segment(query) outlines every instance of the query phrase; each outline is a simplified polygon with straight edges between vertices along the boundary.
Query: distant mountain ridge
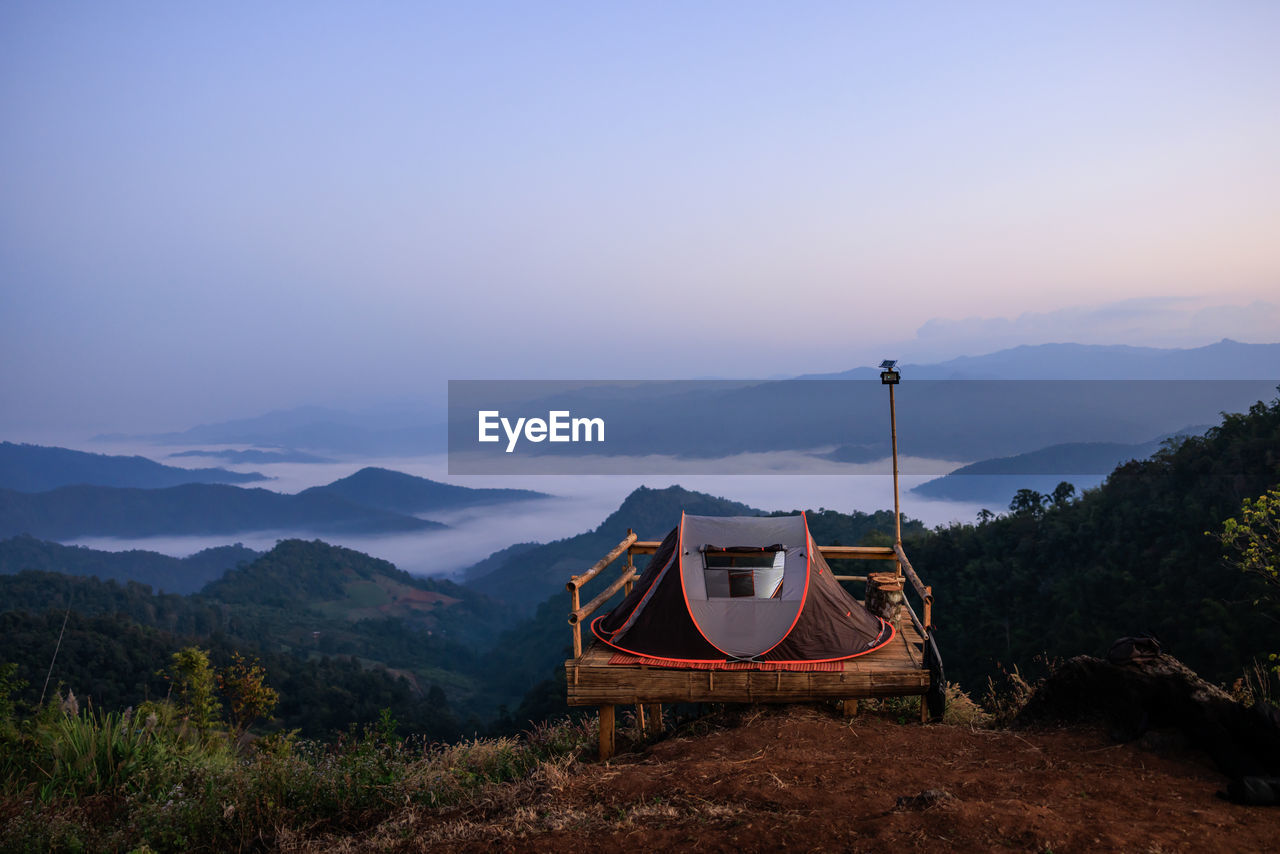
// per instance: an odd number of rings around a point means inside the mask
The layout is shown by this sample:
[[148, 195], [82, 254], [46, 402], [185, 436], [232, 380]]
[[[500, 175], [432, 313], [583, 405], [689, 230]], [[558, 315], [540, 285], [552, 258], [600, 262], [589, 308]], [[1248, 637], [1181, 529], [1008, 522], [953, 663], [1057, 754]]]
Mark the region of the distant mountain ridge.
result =
[[1061, 481], [1072, 483], [1079, 491], [1099, 485], [1111, 471], [1124, 462], [1147, 459], [1167, 442], [1203, 433], [1209, 427], [1192, 427], [1167, 436], [1136, 444], [1097, 442], [1062, 443], [1023, 454], [983, 460], [958, 468], [944, 476], [913, 487], [910, 491], [921, 496], [948, 500], [990, 502], [1002, 510], [1018, 490], [1025, 488], [1048, 494]]
[[134, 550], [122, 552], [101, 551], [81, 546], [67, 546], [26, 536], [17, 536], [0, 541], [0, 574], [14, 574], [29, 570], [95, 577], [101, 580], [132, 581], [148, 585], [157, 591], [181, 594], [195, 593], [239, 564], [257, 559], [261, 553], [238, 544], [208, 548], [182, 559], [150, 551]]
[[165, 465], [141, 456], [114, 456], [56, 447], [0, 442], [0, 488], [28, 492], [43, 492], [64, 486], [89, 485], [113, 487], [162, 488], [191, 483], [215, 483], [234, 484], [268, 480], [267, 476], [257, 473], [239, 473], [220, 468], [188, 469]]
[[219, 459], [232, 464], [263, 464], [287, 462], [315, 463], [330, 462], [327, 458], [303, 452], [280, 449], [268, 450], [258, 449], [236, 450], [229, 449], [215, 450], [198, 449], [169, 454], [169, 458], [204, 457]]
[[[1167, 348], [1059, 343], [1020, 346], [977, 356], [963, 356], [937, 363], [907, 363], [899, 366], [904, 379], [1029, 380], [1052, 379], [1079, 380], [1226, 380], [1251, 379], [1280, 381], [1280, 343], [1252, 344], [1224, 339], [1216, 343], [1196, 348]], [[877, 379], [880, 368], [859, 367], [839, 372], [807, 374], [799, 379]]]
[[27, 534], [43, 539], [64, 540], [84, 536], [102, 536], [135, 538], [167, 534], [232, 534], [250, 531], [289, 531], [367, 533], [440, 530], [447, 526], [411, 516], [359, 505], [335, 495], [287, 495], [259, 488], [249, 489], [217, 484], [191, 484], [154, 490], [89, 486], [69, 486], [43, 493], [23, 493], [0, 489], [0, 536]]
[[333, 495], [366, 506], [402, 513], [417, 513], [546, 498], [547, 494], [530, 490], [516, 489], [470, 488], [440, 482], [378, 467], [366, 467], [349, 476], [325, 485], [306, 489], [300, 495]]
[[[438, 530], [447, 527], [414, 514], [547, 498], [545, 493], [519, 489], [479, 489], [447, 484], [386, 469], [367, 467], [347, 477], [294, 494], [216, 484], [188, 483], [156, 489], [75, 484], [36, 492], [0, 488], [0, 537], [26, 534], [45, 540], [67, 540], [84, 536], [139, 537], [162, 535], [202, 535], [274, 530], [311, 533], [382, 533]], [[125, 460], [145, 471], [188, 472], [159, 465], [142, 457], [117, 458], [52, 448], [37, 448], [39, 458]], [[29, 460], [28, 446], [12, 446], [21, 450], [15, 455]], [[20, 482], [35, 483], [31, 477]]]
[[[1182, 349], [1061, 343], [1016, 347], [978, 356], [966, 356], [933, 364], [903, 363], [903, 383], [919, 380], [1113, 380], [1260, 380], [1280, 382], [1280, 344], [1250, 344], [1226, 340], [1202, 347]], [[287, 448], [348, 457], [372, 457], [443, 452], [447, 446], [446, 413], [425, 408], [359, 413], [324, 407], [309, 406], [266, 413], [260, 416], [194, 426], [186, 431], [147, 436], [94, 438], [143, 438], [167, 444], [207, 445], [234, 444]], [[629, 441], [628, 430], [642, 437], [670, 419], [648, 417], [655, 407], [669, 405], [663, 383], [629, 383], [620, 398], [605, 384], [584, 384], [582, 391], [566, 396], [564, 400], [598, 406], [598, 414], [611, 413], [609, 443]], [[702, 403], [715, 405], [686, 414], [699, 417], [737, 405], [756, 407], [771, 405], [778, 393], [791, 393], [773, 381], [749, 382], [734, 380], [722, 384], [739, 390], [689, 401], [695, 408]], [[802, 448], [847, 444], [880, 447], [866, 436], [842, 437], [813, 427], [798, 445], [791, 439], [801, 427], [790, 428], [771, 441], [726, 449], [725, 453]], [[686, 447], [665, 448], [656, 452], [716, 456], [716, 437], [690, 437]], [[844, 371], [801, 375], [798, 379], [877, 379], [878, 368], [860, 367]], [[998, 452], [971, 439], [971, 447], [945, 459], [973, 459]], [[1062, 437], [1044, 436], [1019, 451], [1066, 440]], [[1140, 436], [1088, 436], [1084, 438], [1111, 441], [1137, 441]], [[1141, 427], [1146, 434], [1176, 428], [1176, 423]], [[1211, 409], [1186, 420], [1201, 420], [1219, 410]], [[815, 420], [820, 423], [836, 412], [831, 409]], [[474, 414], [466, 425], [474, 435]], [[653, 453], [640, 442], [638, 453]], [[938, 455], [935, 442], [926, 453]]]

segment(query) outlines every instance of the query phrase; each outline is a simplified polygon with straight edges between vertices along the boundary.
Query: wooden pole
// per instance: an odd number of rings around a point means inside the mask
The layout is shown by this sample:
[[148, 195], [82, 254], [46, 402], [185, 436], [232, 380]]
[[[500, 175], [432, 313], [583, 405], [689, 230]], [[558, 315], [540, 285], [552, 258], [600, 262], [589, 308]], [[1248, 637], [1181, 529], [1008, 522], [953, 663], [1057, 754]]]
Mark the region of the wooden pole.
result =
[[648, 718], [651, 735], [661, 735], [664, 730], [664, 724], [662, 714], [662, 704], [659, 703], [649, 704]]
[[[581, 627], [578, 622], [572, 622], [573, 648], [573, 652], [575, 660], [581, 658], [582, 652]], [[571, 587], [571, 613], [577, 612], [580, 607], [580, 599], [578, 587]]]
[[[898, 472], [898, 461], [896, 435], [896, 420], [894, 390], [894, 384], [889, 384], [891, 423], [892, 469], [894, 498], [895, 532], [895, 544], [900, 547], [902, 542], [901, 533]], [[901, 563], [898, 563], [898, 576], [902, 575]]]
[[636, 721], [640, 737], [643, 739], [647, 734], [645, 707], [643, 703], [638, 702], [635, 704], [636, 714]]
[[[634, 558], [629, 548], [627, 553], [626, 574], [634, 575]], [[634, 580], [627, 582], [624, 586], [624, 595], [630, 595], [634, 585]], [[628, 528], [628, 538], [635, 537], [634, 533], [632, 529]]]
[[599, 709], [599, 761], [605, 761], [612, 757], [615, 749], [614, 716], [615, 707], [611, 705], [601, 705]]

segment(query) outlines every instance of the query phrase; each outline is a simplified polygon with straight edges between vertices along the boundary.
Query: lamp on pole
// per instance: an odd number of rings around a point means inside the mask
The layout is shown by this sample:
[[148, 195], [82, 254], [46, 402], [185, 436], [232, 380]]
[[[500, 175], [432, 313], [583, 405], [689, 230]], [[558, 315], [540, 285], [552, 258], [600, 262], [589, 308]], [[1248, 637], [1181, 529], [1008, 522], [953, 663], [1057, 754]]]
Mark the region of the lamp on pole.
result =
[[[880, 378], [883, 384], [889, 387], [890, 416], [891, 424], [892, 469], [893, 481], [895, 530], [895, 545], [900, 547], [902, 542], [901, 535], [897, 450], [896, 437], [896, 422], [894, 396], [894, 386], [900, 381], [900, 373], [896, 368], [897, 360], [883, 360], [880, 366], [881, 370]], [[895, 561], [898, 571], [898, 575], [902, 576], [902, 569], [900, 561]]]

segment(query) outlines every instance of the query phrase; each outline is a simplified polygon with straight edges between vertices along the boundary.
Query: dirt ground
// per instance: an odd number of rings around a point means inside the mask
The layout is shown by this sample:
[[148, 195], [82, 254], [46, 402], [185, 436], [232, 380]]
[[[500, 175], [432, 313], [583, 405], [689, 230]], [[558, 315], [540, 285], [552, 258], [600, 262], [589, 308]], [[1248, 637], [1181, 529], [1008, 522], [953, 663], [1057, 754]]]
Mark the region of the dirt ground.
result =
[[325, 840], [325, 850], [531, 852], [696, 850], [702, 852], [927, 850], [932, 851], [990, 851], [1263, 852], [1280, 848], [1280, 807], [1239, 807], [1215, 796], [1228, 782], [1199, 754], [1156, 732], [1135, 743], [1117, 744], [1096, 728], [1010, 732], [947, 725], [907, 723], [867, 714], [847, 720], [821, 707], [748, 708], [732, 726], [696, 725], [605, 763], [546, 769], [527, 783], [497, 788], [485, 802], [449, 816], [408, 811], [365, 837]]

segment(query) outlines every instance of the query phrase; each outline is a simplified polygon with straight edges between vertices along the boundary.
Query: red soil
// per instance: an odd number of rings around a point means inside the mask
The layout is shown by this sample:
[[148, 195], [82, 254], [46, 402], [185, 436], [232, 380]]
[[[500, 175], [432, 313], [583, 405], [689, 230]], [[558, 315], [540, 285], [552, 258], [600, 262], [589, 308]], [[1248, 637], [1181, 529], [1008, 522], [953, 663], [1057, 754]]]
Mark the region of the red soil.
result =
[[[738, 726], [697, 735], [672, 736], [609, 761], [529, 783], [520, 795], [497, 795], [485, 804], [451, 815], [415, 815], [385, 825], [364, 839], [343, 839], [338, 847], [347, 850], [531, 851], [536, 852], [695, 850], [702, 852], [827, 851], [1268, 851], [1280, 844], [1280, 808], [1236, 806], [1215, 796], [1226, 783], [1201, 754], [1179, 747], [1145, 748], [1142, 743], [1114, 744], [1098, 729], [1069, 729], [1017, 732], [907, 723], [866, 715], [847, 721], [823, 709], [793, 708], [748, 711]], [[942, 790], [943, 796], [917, 798], [925, 790]]]

